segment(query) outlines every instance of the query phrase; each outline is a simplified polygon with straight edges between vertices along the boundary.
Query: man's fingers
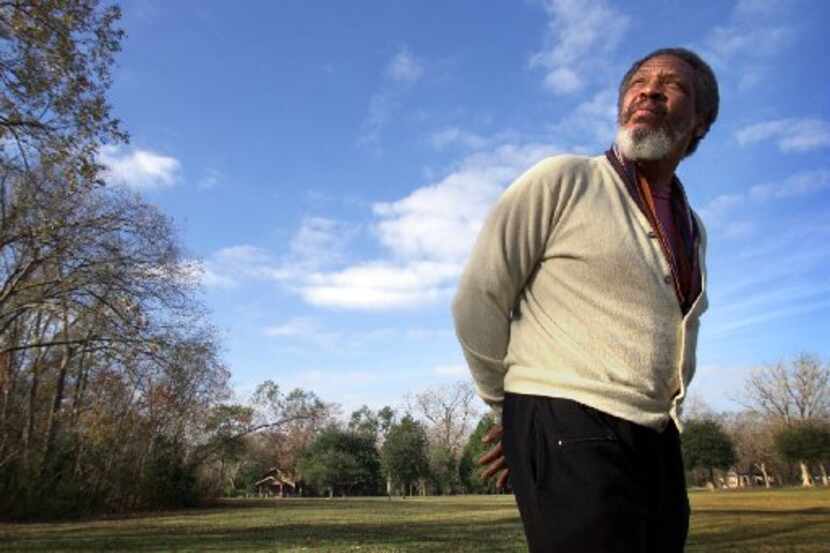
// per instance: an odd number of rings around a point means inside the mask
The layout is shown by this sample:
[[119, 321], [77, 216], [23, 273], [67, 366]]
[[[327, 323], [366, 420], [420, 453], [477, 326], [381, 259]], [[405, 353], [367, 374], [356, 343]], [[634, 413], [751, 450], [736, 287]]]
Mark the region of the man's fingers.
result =
[[488, 444], [498, 440], [502, 437], [503, 433], [503, 427], [497, 424], [492, 427], [485, 435], [482, 439], [483, 442]]
[[496, 485], [497, 489], [505, 489], [509, 475], [509, 469], [504, 469], [498, 476]]
[[507, 466], [504, 457], [500, 457], [492, 463], [481, 473], [481, 477], [483, 480], [487, 480], [500, 470], [507, 468]]
[[478, 465], [487, 465], [496, 459], [503, 456], [502, 444], [499, 441], [496, 445], [478, 459]]

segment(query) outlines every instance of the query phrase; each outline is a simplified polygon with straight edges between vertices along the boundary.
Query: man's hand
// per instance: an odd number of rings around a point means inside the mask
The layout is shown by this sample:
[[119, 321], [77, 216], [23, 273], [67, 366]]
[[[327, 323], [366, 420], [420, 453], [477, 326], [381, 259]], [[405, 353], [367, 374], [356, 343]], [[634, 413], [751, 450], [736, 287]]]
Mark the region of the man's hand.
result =
[[494, 425], [481, 441], [487, 444], [494, 444], [496, 445], [478, 459], [478, 464], [485, 468], [481, 474], [481, 479], [486, 481], [492, 477], [496, 476], [496, 485], [497, 489], [503, 489], [507, 482], [509, 471], [504, 457], [501, 440], [503, 433], [503, 427], [500, 425]]

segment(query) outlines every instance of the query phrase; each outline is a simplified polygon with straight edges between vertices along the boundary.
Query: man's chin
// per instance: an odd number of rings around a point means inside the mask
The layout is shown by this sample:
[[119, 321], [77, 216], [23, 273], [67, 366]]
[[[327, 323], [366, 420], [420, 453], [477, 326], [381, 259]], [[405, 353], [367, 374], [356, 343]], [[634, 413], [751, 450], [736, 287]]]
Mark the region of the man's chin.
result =
[[648, 161], [664, 159], [671, 153], [673, 144], [671, 139], [665, 129], [652, 127], [632, 126], [627, 126], [619, 128], [615, 142], [623, 155], [628, 159]]

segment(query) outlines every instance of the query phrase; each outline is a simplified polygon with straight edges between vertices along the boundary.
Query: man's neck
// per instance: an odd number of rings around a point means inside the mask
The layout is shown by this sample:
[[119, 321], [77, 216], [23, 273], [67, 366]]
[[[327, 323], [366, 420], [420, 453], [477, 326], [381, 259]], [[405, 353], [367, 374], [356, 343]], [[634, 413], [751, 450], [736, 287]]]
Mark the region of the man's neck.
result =
[[662, 191], [667, 192], [671, 189], [675, 170], [680, 161], [679, 157], [674, 156], [670, 156], [666, 158], [658, 160], [640, 160], [636, 161], [636, 165], [638, 172], [646, 181], [651, 189], [660, 192]]

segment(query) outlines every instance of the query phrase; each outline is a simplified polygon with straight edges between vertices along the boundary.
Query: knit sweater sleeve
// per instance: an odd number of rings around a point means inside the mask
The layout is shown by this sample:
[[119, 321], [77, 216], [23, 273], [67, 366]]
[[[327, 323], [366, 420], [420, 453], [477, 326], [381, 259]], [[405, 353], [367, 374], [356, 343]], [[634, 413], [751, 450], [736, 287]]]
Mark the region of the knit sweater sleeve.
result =
[[453, 305], [453, 313], [456, 332], [479, 395], [492, 408], [499, 421], [504, 395], [505, 358], [509, 342], [511, 316], [524, 286], [540, 262], [555, 218], [557, 203], [555, 188], [561, 180], [561, 158], [549, 158], [536, 165], [518, 179], [505, 191], [486, 219], [461, 277]]

